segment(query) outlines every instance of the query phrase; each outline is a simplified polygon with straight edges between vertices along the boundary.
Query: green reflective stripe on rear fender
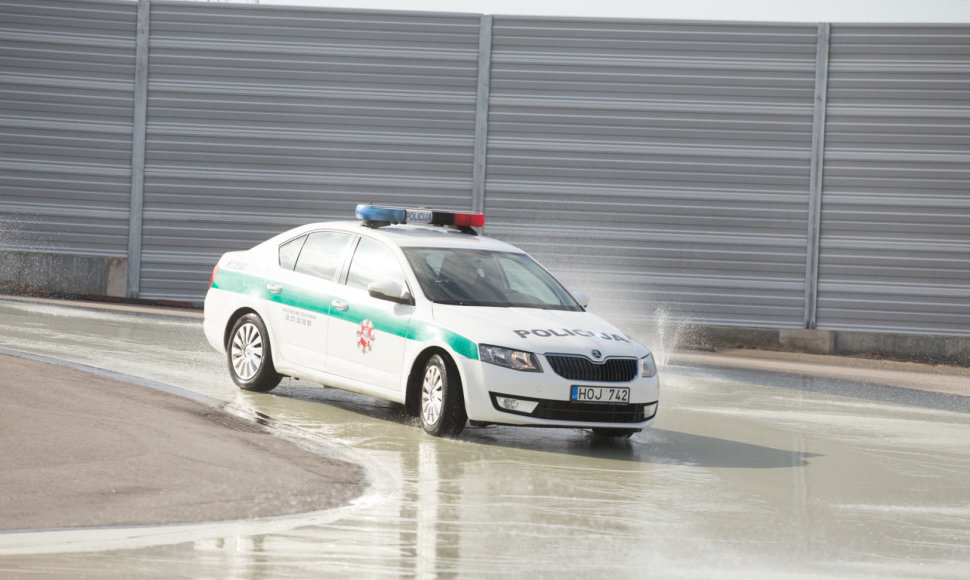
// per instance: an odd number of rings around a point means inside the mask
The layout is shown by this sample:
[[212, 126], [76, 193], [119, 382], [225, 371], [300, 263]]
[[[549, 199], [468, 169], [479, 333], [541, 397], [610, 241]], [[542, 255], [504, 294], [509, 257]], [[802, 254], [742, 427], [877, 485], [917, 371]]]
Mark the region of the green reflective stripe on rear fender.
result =
[[230, 271], [219, 271], [214, 281], [213, 288], [219, 289], [290, 306], [325, 315], [329, 315], [330, 296], [321, 292], [310, 292], [288, 288], [280, 294], [275, 294], [269, 291], [267, 285], [275, 283], [267, 279], [242, 273]]
[[285, 288], [280, 294], [272, 294], [266, 287], [273, 282], [267, 279], [238, 272], [220, 270], [217, 274], [212, 287], [218, 289], [241, 294], [337, 318], [358, 325], [365, 319], [370, 319], [376, 330], [408, 339], [424, 342], [436, 339], [448, 345], [455, 352], [470, 359], [477, 360], [479, 356], [477, 343], [459, 334], [429, 322], [412, 321], [409, 325], [402, 319], [379, 309], [369, 308], [353, 307], [346, 311], [335, 311], [331, 314], [329, 306], [333, 297], [326, 294]]
[[212, 287], [218, 289], [241, 294], [257, 298], [264, 298], [268, 292], [266, 288], [267, 280], [254, 276], [232, 271], [220, 270], [217, 274], [213, 282]]

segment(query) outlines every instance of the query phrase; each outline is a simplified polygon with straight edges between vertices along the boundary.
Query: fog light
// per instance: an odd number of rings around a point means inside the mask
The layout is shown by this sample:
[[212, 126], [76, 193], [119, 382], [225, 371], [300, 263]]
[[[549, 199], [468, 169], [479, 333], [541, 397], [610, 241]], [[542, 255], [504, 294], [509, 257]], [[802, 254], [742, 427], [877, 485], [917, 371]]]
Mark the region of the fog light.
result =
[[650, 419], [655, 415], [657, 411], [658, 404], [656, 401], [655, 403], [644, 405], [644, 419]]
[[499, 407], [506, 410], [523, 413], [532, 413], [538, 404], [536, 401], [529, 401], [506, 397], [497, 397], [496, 401]]

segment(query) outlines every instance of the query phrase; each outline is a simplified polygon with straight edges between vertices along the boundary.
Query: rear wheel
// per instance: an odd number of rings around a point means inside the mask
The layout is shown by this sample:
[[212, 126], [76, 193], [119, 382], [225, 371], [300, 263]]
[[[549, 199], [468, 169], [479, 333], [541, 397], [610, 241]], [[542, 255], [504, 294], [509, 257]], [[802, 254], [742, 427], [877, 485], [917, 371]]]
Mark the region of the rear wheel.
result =
[[457, 370], [447, 363], [441, 355], [435, 354], [426, 363], [421, 386], [421, 409], [420, 413], [423, 429], [433, 436], [454, 437], [461, 433], [467, 421], [460, 381]]
[[247, 314], [236, 321], [230, 333], [230, 338], [227, 347], [227, 358], [230, 374], [233, 380], [240, 388], [258, 392], [268, 392], [278, 385], [282, 377], [277, 373], [273, 364], [268, 334], [261, 318], [255, 314]]

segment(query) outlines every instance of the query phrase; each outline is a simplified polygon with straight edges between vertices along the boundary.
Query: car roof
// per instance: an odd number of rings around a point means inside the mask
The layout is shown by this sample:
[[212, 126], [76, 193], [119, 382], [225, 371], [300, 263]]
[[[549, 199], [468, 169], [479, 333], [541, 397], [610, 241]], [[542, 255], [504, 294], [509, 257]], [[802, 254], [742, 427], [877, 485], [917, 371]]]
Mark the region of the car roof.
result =
[[491, 238], [463, 232], [455, 228], [449, 227], [408, 224], [390, 225], [377, 228], [366, 226], [360, 221], [334, 221], [307, 224], [288, 231], [273, 239], [279, 242], [310, 232], [320, 230], [344, 231], [384, 241], [392, 245], [402, 247], [423, 247], [468, 248], [518, 253], [524, 253], [522, 250], [510, 244]]

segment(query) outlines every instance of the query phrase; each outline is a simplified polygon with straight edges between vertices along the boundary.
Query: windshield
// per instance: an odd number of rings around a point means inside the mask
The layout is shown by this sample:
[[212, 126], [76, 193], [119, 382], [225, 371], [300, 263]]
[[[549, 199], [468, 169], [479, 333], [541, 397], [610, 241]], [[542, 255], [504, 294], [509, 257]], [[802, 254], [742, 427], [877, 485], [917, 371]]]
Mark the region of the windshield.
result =
[[558, 281], [526, 254], [469, 249], [441, 248], [402, 248], [426, 296], [435, 303], [474, 306], [516, 307], [579, 311], [584, 310]]

